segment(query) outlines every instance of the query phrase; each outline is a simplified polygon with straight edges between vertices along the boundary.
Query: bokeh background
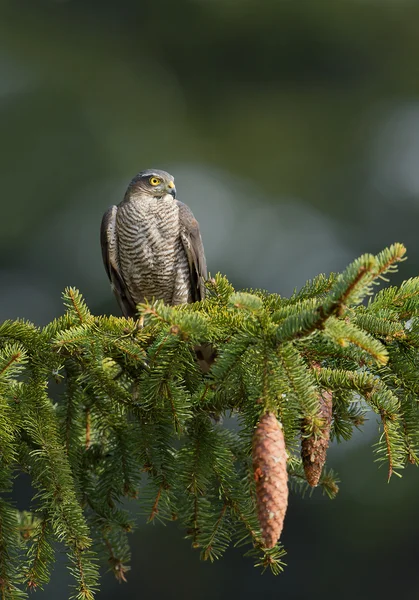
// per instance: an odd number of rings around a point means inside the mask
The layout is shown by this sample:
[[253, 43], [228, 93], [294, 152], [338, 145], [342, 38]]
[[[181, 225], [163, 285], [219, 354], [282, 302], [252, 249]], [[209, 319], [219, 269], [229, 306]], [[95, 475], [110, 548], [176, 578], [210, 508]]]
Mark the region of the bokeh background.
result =
[[[419, 3], [406, 0], [293, 1], [289, 0], [123, 0], [119, 2], [86, 0], [2, 0], [0, 4], [0, 282], [0, 319], [24, 317], [42, 325], [62, 312], [60, 293], [67, 284], [80, 289], [94, 313], [118, 313], [100, 258], [99, 224], [106, 207], [122, 200], [126, 184], [139, 169], [156, 166], [175, 174], [179, 197], [191, 207], [200, 223], [211, 274], [222, 270], [237, 287], [262, 287], [286, 295], [318, 273], [342, 270], [351, 259], [366, 251], [375, 252], [395, 241], [406, 243], [409, 257], [396, 281], [418, 274], [419, 168]], [[292, 496], [283, 537], [289, 565], [281, 576], [261, 575], [237, 548], [229, 551], [224, 559], [213, 565], [202, 563], [176, 526], [140, 526], [132, 536], [133, 560], [128, 583], [119, 587], [109, 572], [104, 577], [98, 599], [217, 598], [359, 599], [419, 598], [419, 577], [417, 563], [419, 478], [413, 467], [387, 485], [385, 469], [377, 469], [371, 447], [379, 432], [373, 415], [364, 430], [348, 444], [332, 448], [328, 463], [341, 475], [341, 492], [333, 502], [316, 493], [311, 497]], [[39, 598], [67, 599], [69, 578], [63, 559], [54, 571], [53, 580]], [[18, 502], [23, 509], [26, 497], [23, 487]]]

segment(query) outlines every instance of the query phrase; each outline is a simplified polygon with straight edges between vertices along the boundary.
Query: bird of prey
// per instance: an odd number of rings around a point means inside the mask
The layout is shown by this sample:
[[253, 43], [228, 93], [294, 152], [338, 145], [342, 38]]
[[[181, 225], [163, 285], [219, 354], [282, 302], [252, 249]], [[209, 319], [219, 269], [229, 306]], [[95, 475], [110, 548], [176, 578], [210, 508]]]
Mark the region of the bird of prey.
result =
[[203, 245], [198, 224], [189, 207], [176, 199], [176, 190], [173, 176], [162, 170], [151, 169], [141, 172], [133, 178], [129, 185], [124, 198], [118, 206], [111, 206], [103, 216], [101, 227], [101, 241], [103, 261], [114, 292], [124, 315], [128, 317], [134, 317], [136, 313], [136, 305], [146, 300], [159, 299], [170, 305], [194, 302], [205, 298], [205, 289], [204, 282], [208, 277]]

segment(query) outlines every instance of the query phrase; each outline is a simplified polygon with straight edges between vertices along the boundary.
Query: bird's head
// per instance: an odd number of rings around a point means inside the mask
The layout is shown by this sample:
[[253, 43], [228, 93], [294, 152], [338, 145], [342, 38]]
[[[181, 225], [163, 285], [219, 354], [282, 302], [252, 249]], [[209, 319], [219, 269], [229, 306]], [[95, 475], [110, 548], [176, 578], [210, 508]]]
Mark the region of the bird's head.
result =
[[133, 179], [128, 186], [127, 195], [131, 196], [139, 194], [157, 198], [170, 194], [175, 198], [176, 196], [176, 190], [173, 176], [162, 170], [150, 169], [138, 173]]

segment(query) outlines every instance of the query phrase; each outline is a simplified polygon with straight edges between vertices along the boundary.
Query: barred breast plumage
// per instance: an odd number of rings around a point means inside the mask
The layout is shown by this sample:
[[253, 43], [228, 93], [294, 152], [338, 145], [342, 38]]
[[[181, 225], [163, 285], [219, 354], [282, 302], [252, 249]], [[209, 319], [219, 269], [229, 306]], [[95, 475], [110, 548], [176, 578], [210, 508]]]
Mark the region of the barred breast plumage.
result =
[[180, 235], [179, 208], [173, 197], [168, 195], [161, 198], [134, 198], [124, 202], [119, 207], [116, 218], [116, 233], [118, 241], [118, 255], [121, 274], [130, 291], [131, 297], [136, 304], [153, 298], [162, 299], [167, 305], [191, 302], [190, 278], [189, 265]]
[[125, 316], [134, 317], [136, 313], [136, 305], [147, 300], [160, 299], [170, 305], [199, 301], [205, 297], [205, 281], [207, 273], [204, 251], [198, 224], [191, 211], [186, 205], [176, 199], [176, 191], [173, 178], [170, 174], [159, 170], [148, 170], [138, 174], [129, 185], [123, 201], [117, 206], [110, 207], [102, 219], [101, 232], [101, 241], [103, 261], [115, 295]]

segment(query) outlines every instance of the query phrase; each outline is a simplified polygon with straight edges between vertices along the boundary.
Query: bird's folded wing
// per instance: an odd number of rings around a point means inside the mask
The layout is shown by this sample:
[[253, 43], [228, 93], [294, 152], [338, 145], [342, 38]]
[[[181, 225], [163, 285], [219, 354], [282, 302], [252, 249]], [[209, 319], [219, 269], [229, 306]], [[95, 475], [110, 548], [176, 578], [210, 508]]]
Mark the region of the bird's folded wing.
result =
[[177, 202], [179, 208], [180, 230], [180, 236], [188, 259], [191, 276], [191, 288], [193, 301], [199, 301], [205, 299], [205, 281], [207, 278], [207, 269], [203, 245], [201, 237], [198, 223], [189, 207], [178, 200]]
[[113, 290], [123, 313], [127, 317], [134, 317], [136, 312], [136, 307], [127, 289], [120, 272], [117, 251], [116, 218], [117, 206], [111, 206], [103, 216], [101, 226], [101, 240], [102, 256], [105, 268], [112, 285]]

